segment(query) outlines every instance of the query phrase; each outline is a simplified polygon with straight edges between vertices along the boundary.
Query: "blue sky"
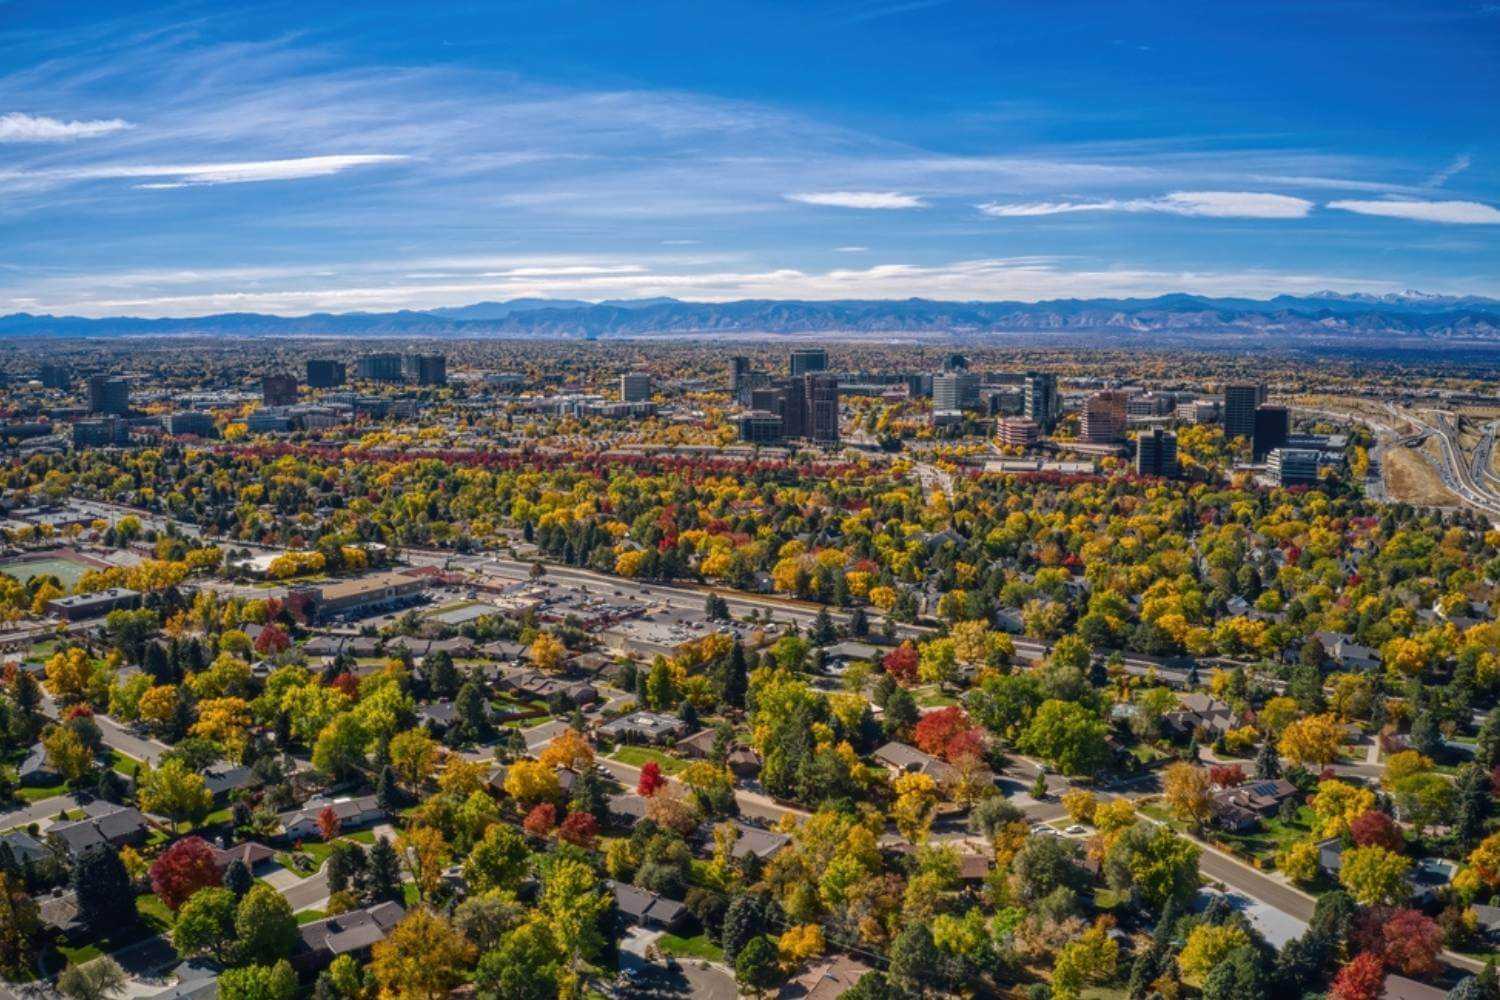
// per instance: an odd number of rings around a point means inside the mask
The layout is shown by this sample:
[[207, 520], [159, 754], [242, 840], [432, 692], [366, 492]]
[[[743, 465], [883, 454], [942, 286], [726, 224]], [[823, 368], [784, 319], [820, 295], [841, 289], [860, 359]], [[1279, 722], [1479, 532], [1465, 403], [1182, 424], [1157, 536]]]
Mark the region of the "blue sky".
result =
[[571, 297], [1036, 299], [1191, 292], [1264, 296], [1320, 290], [1500, 294], [1500, 3], [1135, 3], [842, 0], [838, 2], [267, 3], [151, 4], [0, 0], [0, 311], [159, 316], [247, 310], [287, 313], [429, 307], [523, 296]]

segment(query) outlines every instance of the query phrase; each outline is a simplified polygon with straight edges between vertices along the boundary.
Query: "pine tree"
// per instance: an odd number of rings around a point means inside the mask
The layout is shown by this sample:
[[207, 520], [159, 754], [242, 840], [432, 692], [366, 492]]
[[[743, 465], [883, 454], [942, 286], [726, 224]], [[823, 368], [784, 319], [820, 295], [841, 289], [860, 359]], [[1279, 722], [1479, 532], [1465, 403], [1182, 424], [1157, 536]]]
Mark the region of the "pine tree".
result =
[[1255, 763], [1256, 777], [1263, 780], [1274, 779], [1281, 776], [1281, 768], [1279, 756], [1272, 740], [1267, 738], [1258, 752]]
[[1482, 724], [1477, 735], [1475, 750], [1475, 761], [1487, 770], [1493, 770], [1500, 762], [1500, 706], [1491, 711]]
[[743, 707], [748, 685], [745, 650], [737, 638], [728, 656], [728, 661], [724, 674], [723, 688], [720, 700], [734, 707]]
[[863, 607], [856, 607], [850, 616], [848, 627], [850, 636], [857, 638], [864, 638], [868, 635], [869, 629], [868, 617]]
[[103, 936], [113, 934], [134, 924], [137, 918], [131, 882], [117, 851], [107, 845], [87, 850], [74, 866], [73, 885], [76, 895], [78, 918], [94, 936]]
[[378, 806], [387, 812], [394, 812], [399, 805], [393, 768], [388, 764], [379, 771], [376, 787], [376, 796]]
[[235, 858], [225, 868], [222, 881], [223, 887], [230, 890], [238, 898], [242, 898], [254, 884], [253, 876], [242, 859]]
[[817, 645], [824, 646], [834, 643], [838, 639], [836, 627], [827, 607], [821, 607], [812, 626], [811, 637]]
[[400, 873], [400, 861], [397, 853], [387, 837], [380, 836], [369, 851], [369, 865], [368, 886], [371, 897], [376, 901], [400, 901], [403, 897]]
[[1463, 769], [1459, 784], [1459, 800], [1455, 831], [1460, 843], [1470, 847], [1478, 842], [1485, 833], [1485, 822], [1489, 815], [1491, 795], [1490, 790], [1491, 784], [1488, 773], [1476, 765], [1471, 764]]

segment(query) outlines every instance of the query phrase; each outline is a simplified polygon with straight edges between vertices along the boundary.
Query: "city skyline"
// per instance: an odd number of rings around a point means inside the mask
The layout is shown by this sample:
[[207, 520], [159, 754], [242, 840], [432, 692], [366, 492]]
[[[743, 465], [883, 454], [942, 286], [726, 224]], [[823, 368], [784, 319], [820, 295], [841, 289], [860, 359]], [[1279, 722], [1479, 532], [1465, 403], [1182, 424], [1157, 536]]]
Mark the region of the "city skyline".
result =
[[1013, 300], [1190, 293], [1260, 297], [1318, 291], [1500, 295], [1493, 53], [1500, 17], [1494, 4], [1318, 4], [1235, 10], [1085, 4], [1047, 8], [918, 2], [631, 7], [491, 5], [466, 13], [263, 3], [231, 13], [193, 2], [172, 7], [0, 5], [0, 312], [157, 316], [417, 309], [527, 296], [585, 299], [906, 298]]

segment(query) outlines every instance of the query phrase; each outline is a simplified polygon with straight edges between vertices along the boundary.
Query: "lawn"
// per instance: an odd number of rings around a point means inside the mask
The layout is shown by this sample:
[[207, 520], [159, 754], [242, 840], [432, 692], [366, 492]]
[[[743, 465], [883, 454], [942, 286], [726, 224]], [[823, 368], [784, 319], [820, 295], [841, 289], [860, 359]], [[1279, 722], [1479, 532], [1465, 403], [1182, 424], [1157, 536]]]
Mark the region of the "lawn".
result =
[[293, 915], [299, 925], [309, 923], [326, 918], [326, 912], [315, 909], [308, 909], [299, 911]]
[[15, 798], [29, 804], [64, 794], [68, 791], [66, 783], [60, 783], [55, 785], [32, 787], [22, 787], [15, 790]]
[[133, 778], [139, 770], [141, 762], [134, 758], [112, 749], [109, 754], [109, 764], [112, 769], [128, 778]]
[[635, 767], [643, 767], [649, 761], [655, 761], [665, 774], [675, 774], [685, 769], [689, 765], [685, 761], [653, 748], [626, 745], [618, 747], [610, 756], [610, 758]]
[[1215, 839], [1229, 845], [1238, 853], [1263, 860], [1273, 860], [1276, 854], [1293, 843], [1307, 839], [1313, 834], [1312, 825], [1317, 817], [1309, 807], [1301, 806], [1294, 821], [1286, 822], [1275, 816], [1263, 820], [1260, 829], [1246, 834], [1219, 832], [1215, 833]]
[[723, 949], [712, 942], [703, 932], [692, 937], [686, 938], [673, 934], [663, 934], [656, 943], [663, 954], [679, 957], [698, 958], [720, 963], [723, 959]]

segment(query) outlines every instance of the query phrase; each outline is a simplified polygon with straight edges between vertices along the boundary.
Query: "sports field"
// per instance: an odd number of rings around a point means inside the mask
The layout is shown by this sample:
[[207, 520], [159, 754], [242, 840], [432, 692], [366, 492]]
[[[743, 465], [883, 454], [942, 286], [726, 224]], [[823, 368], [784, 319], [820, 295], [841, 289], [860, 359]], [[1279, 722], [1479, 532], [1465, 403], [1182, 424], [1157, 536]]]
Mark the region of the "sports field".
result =
[[0, 572], [11, 576], [25, 583], [37, 576], [55, 576], [60, 582], [65, 590], [71, 590], [80, 577], [91, 568], [84, 563], [65, 558], [49, 557], [34, 559], [17, 559], [0, 564]]

